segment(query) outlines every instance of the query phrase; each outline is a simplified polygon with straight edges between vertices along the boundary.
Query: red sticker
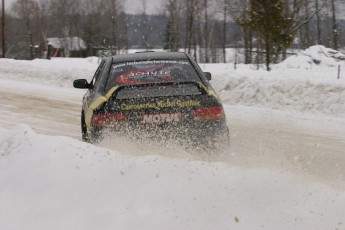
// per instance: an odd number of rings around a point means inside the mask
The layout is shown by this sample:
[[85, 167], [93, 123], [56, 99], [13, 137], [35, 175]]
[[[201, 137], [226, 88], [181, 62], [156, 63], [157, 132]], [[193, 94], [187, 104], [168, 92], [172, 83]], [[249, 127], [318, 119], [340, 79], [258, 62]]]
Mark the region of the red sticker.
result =
[[158, 79], [171, 80], [172, 76], [170, 75], [170, 71], [164, 70], [153, 71], [156, 69], [160, 69], [164, 66], [154, 66], [156, 67], [143, 68], [130, 71], [123, 74], [116, 78], [115, 81], [118, 84], [141, 84], [150, 82], [150, 80]]

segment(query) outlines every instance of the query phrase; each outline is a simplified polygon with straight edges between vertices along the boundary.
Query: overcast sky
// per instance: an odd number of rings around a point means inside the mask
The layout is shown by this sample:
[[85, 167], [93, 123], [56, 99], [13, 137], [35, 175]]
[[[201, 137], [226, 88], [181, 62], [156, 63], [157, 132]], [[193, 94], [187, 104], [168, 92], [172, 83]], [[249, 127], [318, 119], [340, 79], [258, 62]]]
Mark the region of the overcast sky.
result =
[[[125, 12], [131, 14], [138, 14], [143, 13], [143, 9], [144, 9], [143, 5], [143, 1], [147, 2], [146, 3], [146, 13], [149, 14], [157, 14], [162, 13], [162, 6], [165, 1], [166, 0], [125, 0], [125, 6], [124, 4], [125, 10]], [[12, 2], [15, 2], [15, 0], [5, 0], [5, 8], [8, 10]], [[0, 4], [0, 8], [2, 7]]]
[[[149, 14], [158, 14], [163, 13], [163, 4], [164, 4], [166, 0], [124, 0], [125, 2], [125, 12], [131, 14], [138, 14], [143, 13], [143, 1], [147, 2], [146, 3], [146, 13]], [[337, 9], [337, 17], [340, 18], [345, 18], [345, 4], [338, 4]], [[5, 0], [5, 8], [9, 8], [10, 4], [16, 0]], [[345, 1], [343, 0], [337, 0], [340, 1]]]
[[143, 1], [146, 1], [146, 13], [149, 14], [157, 14], [162, 13], [162, 6], [165, 1], [166, 0], [126, 0], [125, 7], [125, 9], [126, 13], [135, 14], [143, 13]]

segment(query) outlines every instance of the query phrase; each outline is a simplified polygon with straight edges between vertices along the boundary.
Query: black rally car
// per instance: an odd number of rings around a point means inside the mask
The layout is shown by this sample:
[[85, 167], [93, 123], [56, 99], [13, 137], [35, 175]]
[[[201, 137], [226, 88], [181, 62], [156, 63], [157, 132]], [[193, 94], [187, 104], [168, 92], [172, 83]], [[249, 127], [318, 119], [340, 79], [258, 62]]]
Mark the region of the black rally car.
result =
[[138, 138], [144, 136], [159, 139], [160, 137], [176, 139], [197, 145], [201, 145], [212, 148], [218, 144], [227, 144], [229, 135], [223, 108], [219, 98], [210, 85], [211, 74], [203, 72], [195, 61], [185, 53], [179, 52], [145, 52], [139, 53], [119, 55], [107, 58], [101, 62], [90, 83], [83, 79], [74, 80], [74, 88], [88, 89], [83, 99], [81, 118], [82, 140], [94, 142], [106, 135], [125, 135]]

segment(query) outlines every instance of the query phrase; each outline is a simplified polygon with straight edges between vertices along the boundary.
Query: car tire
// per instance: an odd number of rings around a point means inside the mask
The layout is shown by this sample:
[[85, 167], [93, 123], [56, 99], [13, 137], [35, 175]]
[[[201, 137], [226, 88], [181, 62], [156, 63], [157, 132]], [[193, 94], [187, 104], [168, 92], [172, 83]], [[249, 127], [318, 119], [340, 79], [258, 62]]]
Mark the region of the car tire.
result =
[[82, 141], [86, 142], [90, 142], [90, 139], [88, 135], [87, 128], [85, 121], [84, 111], [82, 111], [81, 114], [81, 127], [82, 137]]

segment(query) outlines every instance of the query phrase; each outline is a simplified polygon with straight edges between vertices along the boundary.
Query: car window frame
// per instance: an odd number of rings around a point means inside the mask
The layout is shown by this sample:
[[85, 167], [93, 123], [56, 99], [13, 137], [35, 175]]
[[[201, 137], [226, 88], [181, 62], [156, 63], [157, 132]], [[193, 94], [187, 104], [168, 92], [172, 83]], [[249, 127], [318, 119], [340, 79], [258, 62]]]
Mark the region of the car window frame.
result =
[[193, 58], [189, 55], [186, 53], [185, 53], [189, 60], [189, 61], [197, 73], [199, 77], [203, 83], [205, 85], [209, 87], [210, 87], [210, 83], [205, 76], [202, 69], [201, 69], [200, 65], [196, 62], [194, 58]]
[[99, 65], [90, 83], [90, 89], [94, 90], [98, 84], [101, 78], [101, 76], [105, 66], [105, 60], [103, 60]]

